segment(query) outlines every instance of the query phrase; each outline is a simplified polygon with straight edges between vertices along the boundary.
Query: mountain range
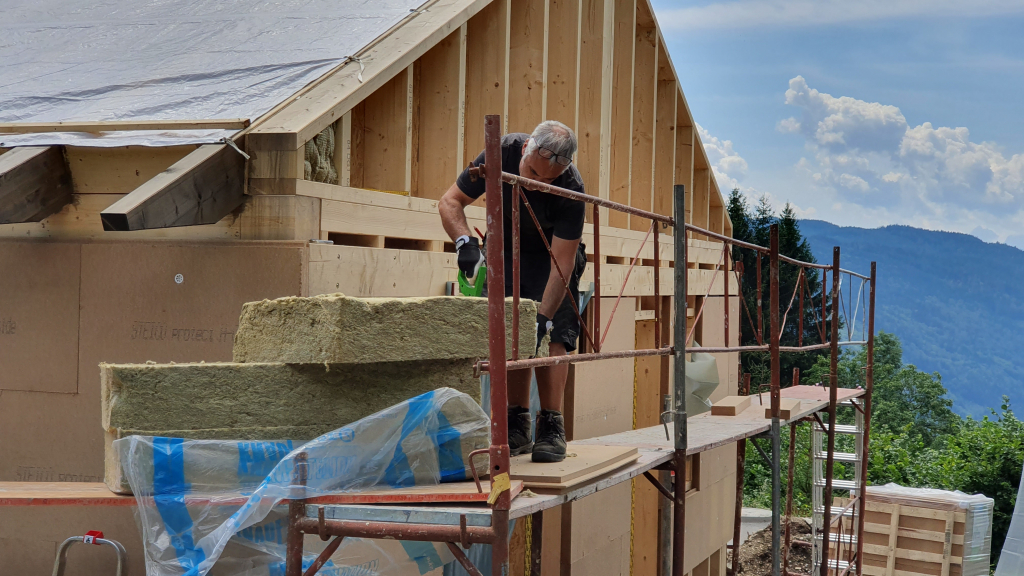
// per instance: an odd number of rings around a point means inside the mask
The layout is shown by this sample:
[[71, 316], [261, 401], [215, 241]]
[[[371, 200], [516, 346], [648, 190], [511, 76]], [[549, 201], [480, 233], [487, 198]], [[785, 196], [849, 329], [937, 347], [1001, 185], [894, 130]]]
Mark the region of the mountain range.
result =
[[[802, 220], [798, 223], [818, 262], [831, 263], [833, 246], [841, 246], [841, 268], [867, 274], [872, 260], [877, 262], [876, 330], [897, 334], [903, 345], [903, 361], [925, 372], [939, 372], [957, 413], [978, 418], [989, 414], [989, 408], [999, 408], [1003, 394], [1009, 396], [1013, 405], [1024, 406], [1024, 270], [1024, 251], [1009, 245], [985, 242], [968, 234], [924, 230], [906, 226], [889, 226], [873, 229], [837, 226], [823, 221]], [[854, 279], [853, 289], [858, 290], [859, 280]]]

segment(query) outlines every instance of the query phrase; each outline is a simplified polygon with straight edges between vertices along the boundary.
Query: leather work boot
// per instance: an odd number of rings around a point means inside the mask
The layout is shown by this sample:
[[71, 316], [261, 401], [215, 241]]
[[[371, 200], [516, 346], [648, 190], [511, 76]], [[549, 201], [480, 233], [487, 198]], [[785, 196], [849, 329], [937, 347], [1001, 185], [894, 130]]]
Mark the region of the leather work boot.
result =
[[528, 409], [520, 406], [510, 405], [508, 408], [508, 440], [511, 456], [515, 456], [532, 452], [534, 445], [531, 433], [531, 417]]
[[536, 437], [536, 441], [533, 448], [532, 462], [559, 462], [565, 459], [566, 453], [566, 448], [564, 420], [561, 412], [552, 410], [541, 410], [538, 415]]

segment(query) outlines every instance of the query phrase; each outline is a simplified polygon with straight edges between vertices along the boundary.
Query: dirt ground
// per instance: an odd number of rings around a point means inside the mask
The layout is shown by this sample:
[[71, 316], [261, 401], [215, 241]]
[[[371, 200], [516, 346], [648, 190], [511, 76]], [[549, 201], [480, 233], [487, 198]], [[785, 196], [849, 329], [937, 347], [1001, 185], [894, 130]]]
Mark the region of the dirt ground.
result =
[[[740, 564], [738, 573], [747, 576], [771, 576], [771, 526], [751, 535], [742, 545], [740, 549]], [[788, 564], [788, 571], [809, 574], [811, 570], [811, 547], [791, 543]], [[791, 540], [811, 543], [811, 527], [806, 521], [794, 517], [791, 524]], [[785, 528], [785, 518], [783, 518], [783, 531]]]

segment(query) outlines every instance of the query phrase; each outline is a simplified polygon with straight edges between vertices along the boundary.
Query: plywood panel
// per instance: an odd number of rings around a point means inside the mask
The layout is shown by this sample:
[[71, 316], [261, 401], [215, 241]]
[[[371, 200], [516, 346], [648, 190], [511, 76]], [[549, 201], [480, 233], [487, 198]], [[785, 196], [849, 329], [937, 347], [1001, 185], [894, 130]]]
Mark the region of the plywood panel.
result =
[[543, 120], [545, 88], [545, 19], [548, 0], [518, 0], [510, 16], [508, 107], [508, 132], [518, 132], [531, 133], [538, 123]]
[[[633, 102], [634, 34], [636, 13], [635, 0], [614, 0], [614, 59], [612, 67], [612, 76], [611, 141], [611, 154], [609, 199], [622, 204], [629, 204], [631, 170]], [[628, 215], [611, 209], [608, 216], [608, 224], [615, 227], [629, 228]]]
[[391, 191], [408, 191], [405, 168], [408, 160], [407, 150], [409, 101], [408, 78], [409, 70], [403, 70], [364, 101], [363, 136], [363, 186], [367, 188]]
[[0, 389], [72, 393], [77, 391], [78, 320], [81, 249], [79, 244], [0, 241], [0, 365], [2, 369]]
[[416, 162], [417, 176], [413, 196], [438, 200], [451, 185], [462, 167], [459, 158], [461, 98], [460, 73], [461, 29], [458, 29], [439, 43], [418, 60], [415, 66], [417, 82], [415, 87], [417, 107], [417, 123]]
[[507, 3], [497, 0], [489, 4], [469, 20], [467, 34], [467, 60], [465, 132], [465, 164], [477, 157], [484, 148], [484, 119], [487, 114], [504, 114], [505, 104], [507, 70], [506, 47], [508, 22]]
[[[655, 126], [655, 116], [657, 101], [657, 62], [658, 52], [656, 28], [637, 26], [634, 41], [634, 68], [632, 110], [632, 143], [631, 180], [629, 204], [634, 207], [649, 211], [653, 209], [654, 140]], [[650, 226], [650, 220], [632, 215], [629, 218], [629, 228], [636, 230], [647, 230]], [[638, 20], [643, 16], [650, 18], [645, 2], [641, 0], [637, 4]]]
[[557, 120], [577, 131], [577, 73], [578, 67], [581, 0], [549, 0], [549, 24], [547, 32], [547, 91], [545, 119]]

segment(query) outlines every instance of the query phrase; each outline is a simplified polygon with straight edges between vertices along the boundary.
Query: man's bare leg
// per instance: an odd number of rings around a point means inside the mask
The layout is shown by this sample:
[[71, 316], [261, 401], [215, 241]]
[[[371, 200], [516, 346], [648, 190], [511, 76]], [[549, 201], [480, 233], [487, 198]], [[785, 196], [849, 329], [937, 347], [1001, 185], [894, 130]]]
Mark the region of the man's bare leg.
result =
[[[563, 399], [568, 371], [568, 364], [563, 364], [547, 367], [540, 367], [536, 368], [540, 404], [542, 409], [561, 412], [563, 407]], [[561, 356], [567, 354], [563, 343], [554, 343], [549, 344], [549, 356]]]
[[507, 372], [508, 405], [512, 406], [517, 405], [525, 408], [529, 408], [531, 375], [532, 370], [528, 369], [522, 370], [513, 370]]

